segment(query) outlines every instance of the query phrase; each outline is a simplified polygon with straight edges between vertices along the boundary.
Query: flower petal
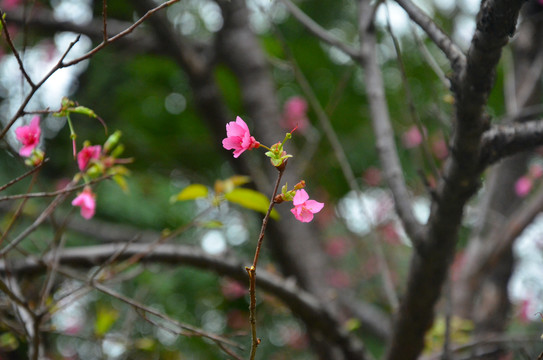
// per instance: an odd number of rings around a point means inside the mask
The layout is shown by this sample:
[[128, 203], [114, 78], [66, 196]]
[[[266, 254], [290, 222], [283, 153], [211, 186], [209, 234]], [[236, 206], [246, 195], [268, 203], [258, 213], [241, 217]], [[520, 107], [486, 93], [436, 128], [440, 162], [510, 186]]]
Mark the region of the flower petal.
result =
[[295, 206], [303, 204], [305, 201], [309, 199], [309, 196], [305, 190], [301, 189], [297, 191], [293, 199], [293, 203]]
[[306, 208], [313, 213], [318, 213], [324, 207], [324, 203], [319, 202], [314, 200], [307, 200], [305, 203], [304, 207]]

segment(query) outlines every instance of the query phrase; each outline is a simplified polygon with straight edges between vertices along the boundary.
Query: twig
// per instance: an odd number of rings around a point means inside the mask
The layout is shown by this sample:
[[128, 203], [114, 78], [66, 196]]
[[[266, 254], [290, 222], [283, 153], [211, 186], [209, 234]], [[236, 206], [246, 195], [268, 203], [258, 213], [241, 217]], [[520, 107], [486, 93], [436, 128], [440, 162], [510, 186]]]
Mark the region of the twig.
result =
[[148, 11], [134, 23], [129, 27], [123, 31], [114, 36], [107, 39], [86, 54], [82, 56], [67, 63], [62, 64], [62, 67], [68, 67], [90, 58], [109, 44], [112, 43], [129, 34], [132, 32], [148, 18], [156, 12], [175, 3], [181, 0], [170, 0]]
[[293, 16], [308, 30], [319, 39], [330, 45], [339, 49], [349, 56], [353, 59], [360, 59], [360, 54], [358, 50], [346, 44], [340, 40], [335, 37], [326, 30], [316, 23], [294, 4], [289, 0], [280, 0], [288, 9]]
[[106, 43], [108, 42], [107, 23], [107, 0], [103, 0], [102, 3], [102, 8], [103, 28], [103, 42]]
[[408, 191], [399, 158], [385, 96], [384, 84], [381, 71], [376, 58], [376, 37], [370, 17], [370, 4], [361, 1], [359, 13], [359, 25], [362, 53], [362, 59], [361, 64], [365, 71], [367, 96], [370, 108], [371, 119], [376, 137], [376, 145], [379, 156], [386, 180], [394, 197], [396, 211], [402, 222], [406, 232], [416, 249], [421, 250], [425, 230], [415, 217], [411, 201], [411, 196]]
[[[23, 210], [27, 200], [25, 199], [20, 203], [11, 219], [9, 223], [3, 232], [0, 237], [0, 246], [4, 241], [7, 237], [16, 221], [19, 217], [21, 214]], [[37, 174], [36, 172], [32, 173], [34, 174], [30, 183], [28, 187], [28, 191], [31, 191], [37, 180]]]
[[26, 107], [38, 89], [58, 70], [62, 67], [62, 63], [65, 58], [71, 50], [75, 44], [79, 41], [80, 37], [79, 35], [75, 40], [71, 42], [64, 53], [56, 64], [42, 79], [41, 81], [32, 86], [30, 91], [27, 95], [18, 109], [9, 122], [4, 128], [0, 134], [0, 139], [2, 139], [6, 134], [8, 130], [12, 127], [15, 122], [24, 112], [25, 107]]
[[2, 25], [6, 38], [8, 45], [12, 51], [19, 65], [21, 72], [31, 87], [31, 88], [35, 88], [36, 85], [34, 83], [26, 71], [24, 67], [24, 65], [18, 52], [13, 43], [10, 35], [8, 29], [7, 24], [4, 17], [6, 13], [0, 10], [0, 21]]
[[34, 167], [30, 170], [1, 186], [0, 187], [0, 192], [20, 181], [26, 177], [36, 172], [41, 169], [41, 168], [44, 164], [45, 163], [49, 161], [48, 157], [47, 159], [43, 160], [40, 164]]
[[283, 175], [287, 162], [286, 160], [281, 167], [277, 167], [279, 172], [271, 198], [268, 210], [263, 220], [261, 229], [255, 252], [253, 263], [251, 267], [246, 267], [245, 269], [248, 273], [250, 285], [249, 289], [250, 297], [250, 304], [249, 308], [250, 314], [249, 318], [251, 327], [252, 341], [250, 356], [250, 360], [254, 360], [257, 348], [261, 341], [257, 336], [256, 327], [256, 269], [265, 232], [269, 218], [275, 204], [275, 200], [281, 179]]
[[409, 84], [403, 59], [398, 40], [393, 31], [390, 21], [390, 15], [388, 5], [388, 3], [385, 3], [385, 7], [387, 14], [387, 28], [393, 42], [394, 47], [401, 76], [409, 112], [413, 121], [417, 127], [423, 139], [421, 149], [426, 162], [430, 165], [432, 173], [436, 180], [439, 179], [439, 172], [429, 149], [428, 136], [416, 109], [414, 101]]
[[35, 198], [39, 198], [54, 197], [62, 194], [71, 193], [75, 191], [83, 188], [86, 186], [94, 184], [104, 180], [110, 179], [113, 175], [106, 175], [90, 181], [88, 183], [70, 187], [67, 187], [63, 189], [52, 192], [42, 192], [21, 194], [11, 195], [0, 197], [0, 202], [10, 200], [24, 199]]
[[465, 65], [466, 60], [465, 56], [461, 50], [437, 24], [410, 0], [396, 0], [397, 3], [407, 12], [411, 19], [421, 27], [430, 38], [442, 51], [448, 59], [450, 61], [452, 69], [457, 72], [461, 70]]

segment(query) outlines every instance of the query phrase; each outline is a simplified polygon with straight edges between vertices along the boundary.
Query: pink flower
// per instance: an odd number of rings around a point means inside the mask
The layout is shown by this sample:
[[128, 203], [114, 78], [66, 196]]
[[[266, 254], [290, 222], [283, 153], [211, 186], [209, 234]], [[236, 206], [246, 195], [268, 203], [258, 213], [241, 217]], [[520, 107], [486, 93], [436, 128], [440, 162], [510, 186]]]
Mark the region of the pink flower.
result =
[[298, 96], [294, 96], [287, 100], [284, 106], [283, 115], [282, 119], [281, 126], [289, 130], [296, 127], [302, 132], [309, 126], [309, 121], [307, 117], [307, 108], [308, 106], [306, 100]]
[[80, 171], [84, 171], [87, 167], [91, 159], [98, 159], [101, 153], [101, 147], [100, 145], [97, 145], [93, 146], [85, 146], [77, 155], [77, 160]]
[[324, 207], [324, 203], [321, 203], [314, 200], [309, 200], [309, 197], [306, 191], [300, 188], [296, 193], [293, 199], [293, 203], [294, 207], [291, 211], [294, 215], [296, 219], [302, 222], [309, 222], [314, 218], [313, 214], [317, 213]]
[[419, 146], [422, 142], [423, 138], [422, 135], [417, 126], [413, 125], [411, 128], [402, 135], [402, 140], [404, 147], [409, 149], [412, 148]]
[[90, 219], [94, 216], [95, 212], [96, 203], [95, 199], [95, 195], [89, 187], [85, 187], [85, 189], [72, 201], [72, 205], [81, 207], [81, 216], [86, 219]]
[[5, 10], [11, 10], [17, 7], [22, 1], [23, 0], [4, 0], [2, 3], [3, 6]]
[[227, 138], [223, 139], [222, 143], [224, 148], [228, 150], [234, 149], [233, 157], [238, 158], [245, 150], [249, 150], [260, 147], [260, 143], [257, 141], [251, 135], [247, 125], [238, 115], [235, 122], [229, 122], [226, 126]]
[[515, 186], [515, 193], [520, 197], [524, 197], [530, 193], [532, 186], [532, 180], [526, 176], [522, 176], [516, 181]]
[[536, 164], [532, 164], [529, 169], [529, 174], [531, 178], [536, 179], [541, 178], [543, 175], [543, 168], [541, 164], [537, 163]]
[[39, 116], [32, 117], [31, 124], [27, 125], [18, 127], [15, 131], [17, 139], [22, 143], [22, 147], [19, 152], [20, 156], [29, 157], [34, 149], [36, 148], [39, 143], [40, 135], [41, 135], [40, 120]]

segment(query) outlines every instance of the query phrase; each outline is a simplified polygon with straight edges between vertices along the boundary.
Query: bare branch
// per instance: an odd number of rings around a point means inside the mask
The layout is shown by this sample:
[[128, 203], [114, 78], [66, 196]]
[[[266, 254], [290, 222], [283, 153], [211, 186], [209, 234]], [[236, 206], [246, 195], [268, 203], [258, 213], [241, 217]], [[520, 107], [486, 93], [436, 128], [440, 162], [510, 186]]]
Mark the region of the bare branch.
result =
[[464, 54], [442, 29], [439, 28], [436, 23], [419, 8], [414, 3], [409, 0], [396, 0], [397, 3], [407, 12], [411, 19], [421, 27], [435, 44], [437, 45], [449, 60], [454, 71], [460, 71], [465, 65], [466, 60]]
[[427, 228], [427, 238], [424, 245], [426, 252], [414, 255], [410, 265], [407, 290], [396, 318], [393, 334], [387, 353], [387, 359], [414, 359], [423, 351], [424, 335], [433, 321], [435, 304], [440, 296], [442, 285], [446, 279], [448, 267], [452, 260], [458, 238], [458, 232], [466, 202], [475, 192], [479, 186], [480, 169], [479, 162], [479, 153], [481, 138], [487, 124], [484, 111], [490, 90], [493, 86], [495, 69], [501, 54], [501, 50], [514, 30], [519, 11], [523, 1], [487, 0], [482, 3], [477, 26], [468, 55], [465, 68], [456, 73], [452, 81], [456, 99], [456, 125], [453, 141], [452, 155], [448, 159], [445, 165], [444, 176], [437, 189], [437, 202], [433, 205]]
[[337, 48], [345, 53], [355, 60], [360, 58], [360, 54], [358, 50], [346, 44], [332, 35], [309, 17], [290, 0], [280, 0], [288, 9], [293, 16], [310, 32], [314, 35], [319, 39], [332, 46]]
[[[90, 268], [102, 263], [118, 252], [121, 247], [125, 251], [118, 256], [119, 261], [138, 254], [146, 254], [140, 261], [144, 263], [156, 262], [164, 264], [191, 266], [212, 271], [220, 275], [229, 277], [241, 282], [246, 281], [247, 275], [241, 262], [231, 257], [209, 255], [199, 249], [186, 246], [170, 244], [163, 244], [155, 248], [152, 253], [148, 253], [148, 244], [131, 244], [127, 246], [123, 244], [109, 244], [97, 246], [89, 246], [77, 248], [70, 248], [59, 250], [57, 255], [49, 252], [40, 259], [32, 256], [9, 262], [9, 270], [14, 274], [22, 275], [41, 272], [57, 256], [59, 265], [81, 268]], [[331, 340], [341, 342], [348, 341], [349, 333], [343, 328], [343, 324], [337, 322], [334, 316], [320, 299], [300, 288], [292, 281], [286, 280], [268, 272], [260, 270], [257, 285], [264, 290], [282, 300], [291, 310], [295, 314], [299, 316], [309, 325], [318, 329], [329, 336]], [[5, 260], [0, 260], [0, 273], [6, 271], [7, 264]]]
[[372, 23], [371, 6], [368, 1], [361, 1], [359, 12], [359, 26], [362, 54], [362, 66], [365, 71], [366, 92], [370, 106], [371, 118], [376, 138], [376, 145], [385, 177], [394, 197], [396, 210], [410, 239], [416, 248], [420, 248], [424, 233], [424, 229], [415, 217], [409, 192], [406, 185], [396, 146], [388, 108], [385, 96], [384, 84], [381, 71], [377, 61], [376, 34]]
[[537, 120], [528, 122], [499, 125], [494, 126], [483, 134], [481, 145], [480, 167], [482, 169], [506, 157], [520, 152], [534, 149], [535, 147], [543, 145], [543, 120]]

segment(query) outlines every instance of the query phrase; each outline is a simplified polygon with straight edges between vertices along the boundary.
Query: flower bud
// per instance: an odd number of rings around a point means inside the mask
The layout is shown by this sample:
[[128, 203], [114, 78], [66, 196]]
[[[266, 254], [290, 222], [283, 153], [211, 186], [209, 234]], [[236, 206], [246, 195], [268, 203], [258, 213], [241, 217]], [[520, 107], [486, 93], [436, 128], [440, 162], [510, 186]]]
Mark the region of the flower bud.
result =
[[294, 190], [299, 190], [305, 188], [305, 180], [302, 180], [294, 186]]
[[121, 131], [117, 130], [111, 135], [110, 135], [104, 144], [104, 151], [107, 153], [113, 149], [118, 143], [122, 134]]

